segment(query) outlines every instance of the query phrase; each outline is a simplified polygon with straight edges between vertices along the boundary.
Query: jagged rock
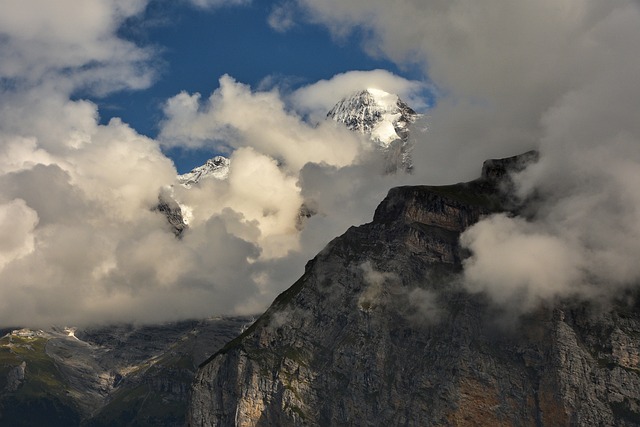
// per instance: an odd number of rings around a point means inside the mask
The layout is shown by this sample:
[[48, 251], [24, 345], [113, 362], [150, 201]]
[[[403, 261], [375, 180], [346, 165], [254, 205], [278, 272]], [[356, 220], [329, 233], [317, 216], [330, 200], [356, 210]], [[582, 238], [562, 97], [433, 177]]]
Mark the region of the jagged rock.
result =
[[468, 183], [444, 187], [404, 187], [393, 189], [377, 209], [372, 223], [352, 228], [331, 243], [307, 265], [304, 275], [277, 299], [253, 325], [202, 365], [194, 382], [188, 422], [190, 426], [351, 425], [503, 425], [508, 426], [640, 425], [640, 376], [639, 353], [640, 312], [637, 306], [622, 302], [608, 306], [566, 300], [513, 320], [493, 305], [481, 294], [469, 294], [460, 283], [458, 274], [464, 254], [458, 243], [459, 234], [481, 216], [506, 209], [500, 191], [509, 169], [533, 158], [517, 158], [486, 163], [482, 179]]

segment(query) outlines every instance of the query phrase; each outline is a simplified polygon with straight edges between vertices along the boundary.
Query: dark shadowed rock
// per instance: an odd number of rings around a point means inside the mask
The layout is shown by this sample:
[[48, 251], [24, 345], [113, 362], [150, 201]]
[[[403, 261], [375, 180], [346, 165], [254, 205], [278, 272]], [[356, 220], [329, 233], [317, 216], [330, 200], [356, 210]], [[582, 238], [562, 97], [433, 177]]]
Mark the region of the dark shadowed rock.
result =
[[261, 318], [202, 365], [193, 386], [189, 417], [190, 426], [356, 425], [488, 425], [547, 426], [580, 425], [640, 425], [640, 311], [627, 303], [597, 306], [577, 301], [565, 301], [510, 320], [481, 294], [468, 294], [460, 284], [459, 272], [464, 254], [457, 241], [461, 232], [484, 215], [506, 209], [499, 191], [510, 171], [532, 158], [485, 162], [482, 178], [473, 182], [444, 187], [404, 187], [392, 189], [377, 209], [372, 223], [352, 228], [331, 243], [307, 265], [305, 273], [293, 286], [279, 296]]

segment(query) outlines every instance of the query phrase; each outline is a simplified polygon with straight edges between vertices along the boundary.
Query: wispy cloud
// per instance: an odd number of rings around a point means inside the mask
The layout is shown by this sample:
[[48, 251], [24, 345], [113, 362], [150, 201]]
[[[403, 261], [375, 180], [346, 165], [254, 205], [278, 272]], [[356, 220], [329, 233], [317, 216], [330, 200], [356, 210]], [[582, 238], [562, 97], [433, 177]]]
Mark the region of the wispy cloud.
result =
[[282, 33], [287, 31], [295, 25], [295, 4], [291, 2], [285, 2], [274, 5], [267, 19], [269, 26], [276, 31]]

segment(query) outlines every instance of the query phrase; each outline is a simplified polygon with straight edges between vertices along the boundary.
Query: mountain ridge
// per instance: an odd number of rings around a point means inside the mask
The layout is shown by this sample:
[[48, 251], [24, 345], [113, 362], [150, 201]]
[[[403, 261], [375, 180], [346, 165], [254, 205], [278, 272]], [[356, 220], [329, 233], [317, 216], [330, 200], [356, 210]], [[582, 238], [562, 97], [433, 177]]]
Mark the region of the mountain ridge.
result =
[[142, 425], [183, 426], [190, 384], [200, 363], [207, 358], [213, 348], [221, 347], [240, 332], [252, 319], [239, 316], [140, 326], [124, 324], [77, 328], [52, 327], [44, 330], [18, 329], [8, 330], [0, 339], [0, 425], [95, 426]]

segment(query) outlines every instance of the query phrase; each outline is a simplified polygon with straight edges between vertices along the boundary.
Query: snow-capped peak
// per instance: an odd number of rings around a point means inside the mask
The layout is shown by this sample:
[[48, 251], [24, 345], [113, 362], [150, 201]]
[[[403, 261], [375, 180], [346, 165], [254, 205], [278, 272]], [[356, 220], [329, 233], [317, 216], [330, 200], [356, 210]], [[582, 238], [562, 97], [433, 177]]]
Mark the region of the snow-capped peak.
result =
[[396, 140], [406, 141], [408, 134], [407, 124], [414, 122], [418, 114], [396, 95], [374, 88], [369, 88], [353, 94], [341, 100], [328, 112], [327, 117], [344, 124], [350, 129], [364, 134], [368, 134], [374, 142], [383, 148], [388, 148], [391, 143]]
[[230, 159], [223, 156], [215, 156], [214, 158], [207, 160], [204, 165], [194, 168], [189, 172], [178, 176], [177, 179], [179, 183], [188, 188], [200, 181], [201, 179], [210, 177], [223, 180], [227, 178], [229, 174], [230, 164]]

